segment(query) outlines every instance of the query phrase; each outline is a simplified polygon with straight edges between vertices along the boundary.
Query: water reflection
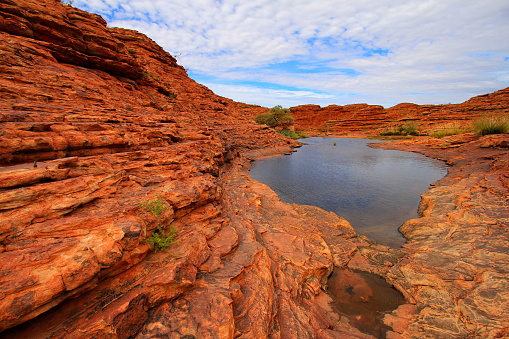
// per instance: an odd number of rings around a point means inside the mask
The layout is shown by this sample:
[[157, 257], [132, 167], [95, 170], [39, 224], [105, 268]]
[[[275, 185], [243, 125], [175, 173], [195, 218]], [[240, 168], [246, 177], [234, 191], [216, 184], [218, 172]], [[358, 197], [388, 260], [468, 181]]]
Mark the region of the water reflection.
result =
[[358, 271], [353, 272], [347, 269], [342, 269], [335, 267], [328, 281], [328, 293], [333, 298], [332, 306], [341, 315], [346, 316], [351, 324], [363, 332], [374, 336], [377, 338], [385, 338], [387, 332], [390, 328], [383, 323], [383, 318], [385, 314], [389, 313], [405, 303], [403, 295], [379, 276], [371, 273]]
[[377, 141], [362, 139], [321, 138], [309, 138], [304, 140], [306, 144], [292, 155], [270, 158], [255, 162], [251, 170], [251, 177], [270, 186], [285, 202], [317, 206], [328, 211], [332, 211], [347, 219], [357, 231], [383, 244], [395, 247], [401, 246], [405, 240], [397, 230], [406, 220], [417, 217], [417, 210], [421, 194], [428, 189], [429, 184], [443, 177], [447, 173], [443, 163], [416, 153], [369, 148], [366, 144]]

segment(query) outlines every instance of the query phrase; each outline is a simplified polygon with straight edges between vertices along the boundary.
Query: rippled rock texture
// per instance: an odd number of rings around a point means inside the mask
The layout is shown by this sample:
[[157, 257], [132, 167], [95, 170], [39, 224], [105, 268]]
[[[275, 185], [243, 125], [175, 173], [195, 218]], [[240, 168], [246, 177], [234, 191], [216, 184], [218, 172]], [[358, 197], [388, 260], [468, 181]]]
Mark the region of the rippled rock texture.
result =
[[403, 247], [404, 258], [391, 269], [388, 275], [389, 280], [403, 292], [408, 300], [416, 304], [418, 311], [408, 328], [401, 332], [405, 338], [504, 338], [509, 336], [509, 272], [508, 268], [509, 258], [509, 152], [507, 145], [509, 138], [508, 134], [488, 136], [472, 142], [469, 135], [457, 136], [451, 148], [451, 140], [428, 139], [387, 145], [387, 147], [420, 152], [446, 161], [450, 166], [448, 175], [423, 194], [420, 208], [422, 217], [406, 222], [400, 230], [408, 240]]
[[[171, 338], [294, 337], [334, 337], [346, 333], [358, 338], [368, 337], [331, 312], [323, 289], [334, 264], [344, 265], [357, 249], [356, 240], [369, 247], [367, 240], [358, 240], [349, 224], [341, 218], [316, 209], [282, 204], [268, 188], [247, 178], [248, 160], [239, 160], [240, 152], [249, 158], [290, 151], [294, 143], [250, 121], [252, 116], [268, 109], [231, 101], [190, 80], [174, 58], [141, 33], [108, 27], [102, 18], [54, 1], [0, 0], [0, 96], [0, 318], [0, 337], [15, 338], [111, 337], [115, 338], [167, 336]], [[176, 242], [167, 249], [155, 253], [146, 240], [157, 230], [177, 230]], [[315, 223], [330, 228], [331, 237], [339, 237], [330, 248]], [[145, 206], [152, 201], [164, 207], [159, 213]]]
[[[356, 271], [370, 272], [386, 278], [406, 296], [406, 303], [384, 316], [387, 338], [430, 338], [499, 337], [507, 336], [507, 152], [502, 139], [488, 138], [466, 143], [457, 140], [446, 145], [427, 143], [400, 146], [442, 158], [452, 164], [451, 173], [423, 196], [422, 218], [408, 222], [403, 229], [410, 241], [402, 250], [387, 248], [357, 235], [346, 220], [317, 208], [282, 203], [268, 187], [248, 178], [249, 159], [288, 152], [296, 144], [250, 121], [256, 114], [266, 112], [266, 108], [239, 103], [218, 96], [189, 78], [173, 57], [144, 35], [133, 31], [108, 27], [102, 18], [52, 0], [0, 0], [0, 333], [2, 338], [371, 338], [385, 334], [359, 331], [367, 323], [364, 316], [343, 314], [330, 304], [332, 294], [337, 301], [370, 300], [374, 292]], [[147, 240], [156, 230], [177, 231], [176, 241], [166, 250], [154, 252]], [[336, 266], [334, 281], [339, 281], [330, 295], [326, 293], [327, 279]], [[146, 207], [156, 201], [160, 211]]]

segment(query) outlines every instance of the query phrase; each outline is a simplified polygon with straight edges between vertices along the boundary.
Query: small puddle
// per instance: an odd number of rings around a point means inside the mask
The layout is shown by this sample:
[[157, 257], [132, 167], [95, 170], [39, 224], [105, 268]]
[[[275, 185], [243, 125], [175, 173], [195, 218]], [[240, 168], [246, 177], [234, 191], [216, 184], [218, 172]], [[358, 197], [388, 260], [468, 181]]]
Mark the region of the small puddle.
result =
[[383, 323], [383, 317], [386, 313], [390, 313], [401, 305], [406, 303], [403, 295], [378, 275], [366, 272], [358, 271], [351, 271], [347, 269], [334, 268], [332, 273], [328, 280], [328, 294], [333, 298], [332, 307], [341, 315], [347, 317], [351, 325], [359, 329], [361, 332], [372, 335], [378, 338], [386, 338], [386, 332], [391, 329]]

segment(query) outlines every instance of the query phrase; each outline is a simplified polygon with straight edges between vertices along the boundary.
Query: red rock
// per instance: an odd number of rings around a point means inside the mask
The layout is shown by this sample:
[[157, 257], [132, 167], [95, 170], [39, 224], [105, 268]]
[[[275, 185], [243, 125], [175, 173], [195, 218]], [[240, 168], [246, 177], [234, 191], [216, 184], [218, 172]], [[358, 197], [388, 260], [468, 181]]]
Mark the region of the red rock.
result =
[[[446, 160], [452, 165], [448, 176], [423, 195], [422, 218], [407, 223], [402, 229], [410, 240], [403, 250], [386, 248], [358, 235], [346, 220], [317, 208], [282, 203], [269, 188], [248, 178], [249, 159], [288, 152], [295, 143], [250, 120], [257, 114], [267, 112], [267, 108], [239, 103], [220, 97], [187, 77], [186, 70], [149, 38], [135, 31], [107, 27], [103, 19], [53, 0], [0, 0], [0, 136], [0, 332], [2, 338], [176, 337], [371, 338], [351, 325], [349, 321], [364, 322], [364, 316], [349, 320], [334, 312], [323, 289], [334, 266], [380, 274], [398, 288], [414, 306], [401, 307], [385, 320], [394, 330], [388, 334], [411, 338], [427, 336], [458, 337], [478, 334], [488, 338], [507, 335], [506, 257], [504, 236], [509, 163], [505, 149], [506, 136], [486, 137], [478, 141], [468, 135], [447, 141], [423, 138], [397, 146]], [[380, 106], [360, 105], [320, 107], [308, 106], [295, 110], [297, 124], [329, 122], [330, 130], [356, 130], [373, 127], [373, 120], [386, 125], [404, 120], [410, 110], [431, 125], [487, 112], [506, 112], [507, 89], [447, 107], [402, 104], [386, 110]], [[177, 229], [177, 241], [164, 251], [153, 252], [146, 240], [156, 229]], [[158, 216], [142, 206], [155, 199], [168, 208]], [[306, 120], [306, 111], [316, 114]]]
[[310, 135], [322, 133], [336, 135], [377, 135], [385, 129], [399, 127], [411, 121], [417, 123], [420, 132], [425, 134], [434, 130], [453, 126], [469, 127], [471, 121], [486, 115], [499, 115], [503, 116], [509, 114], [509, 87], [496, 92], [475, 97], [461, 104], [435, 105], [418, 105], [410, 103], [403, 103], [385, 109], [381, 106], [363, 104], [347, 105], [343, 106], [333, 105], [322, 107], [315, 105], [303, 105], [290, 108], [295, 121], [295, 129], [305, 131]]
[[506, 311], [509, 301], [505, 287], [508, 277], [504, 267], [509, 258], [504, 253], [508, 243], [505, 239], [507, 211], [507, 201], [500, 197], [508, 196], [507, 175], [509, 168], [508, 153], [500, 148], [480, 148], [486, 142], [496, 145], [502, 140], [507, 139], [507, 135], [494, 135], [472, 141], [466, 140], [459, 147], [445, 148], [433, 146], [442, 142], [438, 139], [425, 139], [418, 143], [402, 142], [389, 146], [394, 148], [416, 151], [446, 160], [451, 166], [447, 176], [433, 185], [431, 189], [423, 194], [420, 211], [424, 217], [408, 221], [400, 229], [408, 240], [404, 246], [405, 258], [391, 268], [388, 276], [390, 281], [404, 293], [408, 300], [416, 304], [418, 312], [398, 331], [405, 337], [418, 337], [420, 332], [435, 336], [464, 337], [474, 333], [490, 338], [505, 337], [509, 319]]

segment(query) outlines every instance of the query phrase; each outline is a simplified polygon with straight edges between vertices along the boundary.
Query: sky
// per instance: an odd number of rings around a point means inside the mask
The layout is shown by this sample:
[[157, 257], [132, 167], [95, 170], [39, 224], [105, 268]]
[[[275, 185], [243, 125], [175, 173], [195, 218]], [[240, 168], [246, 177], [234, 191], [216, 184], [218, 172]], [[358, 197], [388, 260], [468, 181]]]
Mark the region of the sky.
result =
[[366, 103], [390, 107], [399, 103], [434, 104], [461, 103], [472, 97], [509, 87], [509, 0], [74, 0], [73, 6], [101, 15], [111, 27], [129, 28], [144, 33], [177, 58], [179, 64], [186, 68], [191, 78], [208, 87], [217, 94], [237, 101], [269, 107], [280, 105], [290, 107], [305, 104], [316, 104], [321, 106]]

